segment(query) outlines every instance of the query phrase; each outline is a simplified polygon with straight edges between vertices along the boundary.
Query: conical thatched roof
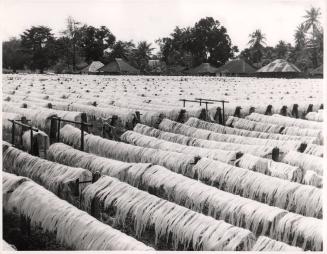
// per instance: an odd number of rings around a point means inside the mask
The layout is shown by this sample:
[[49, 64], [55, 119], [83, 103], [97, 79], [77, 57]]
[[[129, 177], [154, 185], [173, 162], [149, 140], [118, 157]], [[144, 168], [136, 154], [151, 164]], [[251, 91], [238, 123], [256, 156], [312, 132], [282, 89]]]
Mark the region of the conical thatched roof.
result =
[[323, 75], [323, 65], [320, 65], [319, 67], [311, 71], [310, 74], [315, 75]]
[[5, 74], [9, 74], [13, 73], [13, 70], [4, 68], [2, 68], [2, 73]]
[[95, 73], [97, 73], [100, 68], [104, 66], [104, 64], [102, 62], [98, 61], [93, 61], [90, 65], [86, 66], [83, 70], [82, 68], [82, 72]]
[[224, 65], [218, 68], [217, 73], [233, 73], [237, 74], [242, 73], [253, 73], [257, 70], [248, 64], [242, 59], [236, 59], [228, 62]]
[[258, 72], [265, 73], [281, 73], [279, 72], [286, 73], [295, 73], [300, 72], [302, 71], [293, 64], [287, 62], [286, 60], [282, 59], [277, 59], [265, 66], [256, 71]]
[[115, 60], [111, 62], [99, 69], [99, 71], [104, 73], [121, 74], [138, 74], [139, 72], [140, 71], [130, 65], [122, 59], [120, 58], [116, 58]]
[[214, 67], [208, 63], [202, 63], [202, 64], [194, 68], [187, 71], [186, 72], [186, 73], [193, 74], [213, 74], [217, 72], [218, 68]]

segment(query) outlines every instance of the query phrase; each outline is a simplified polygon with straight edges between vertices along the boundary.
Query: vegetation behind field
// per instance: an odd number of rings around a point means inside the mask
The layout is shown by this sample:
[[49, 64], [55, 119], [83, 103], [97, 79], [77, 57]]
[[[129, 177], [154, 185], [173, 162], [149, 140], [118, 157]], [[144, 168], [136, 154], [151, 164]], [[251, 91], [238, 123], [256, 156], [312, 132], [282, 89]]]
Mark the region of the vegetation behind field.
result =
[[259, 68], [276, 59], [284, 59], [294, 64], [305, 73], [321, 65], [323, 60], [323, 31], [320, 21], [321, 12], [319, 8], [312, 7], [303, 17], [303, 22], [294, 30], [294, 44], [289, 42], [281, 41], [275, 46], [266, 45], [266, 37], [263, 31], [258, 29], [249, 35], [248, 47], [240, 52], [237, 46], [233, 45], [226, 28], [217, 20], [211, 17], [202, 18], [192, 26], [182, 28], [178, 27], [167, 37], [160, 38], [155, 42], [159, 45], [160, 51], [154, 55], [152, 44], [145, 41], [136, 42], [119, 40], [106, 26], [96, 27], [78, 22], [71, 17], [67, 18], [65, 29], [61, 32], [59, 37], [54, 36], [51, 28], [44, 26], [34, 26], [26, 30], [19, 36], [3, 42], [3, 67], [12, 71], [21, 70], [42, 71], [49, 70], [59, 73], [71, 73], [78, 72], [93, 61], [100, 61], [106, 64], [117, 58], [121, 58], [140, 70], [140, 74], [147, 74], [152, 71], [148, 60], [159, 60], [166, 68], [173, 67], [178, 67], [192, 68], [206, 61], [217, 68], [236, 56], [242, 58], [254, 67]]

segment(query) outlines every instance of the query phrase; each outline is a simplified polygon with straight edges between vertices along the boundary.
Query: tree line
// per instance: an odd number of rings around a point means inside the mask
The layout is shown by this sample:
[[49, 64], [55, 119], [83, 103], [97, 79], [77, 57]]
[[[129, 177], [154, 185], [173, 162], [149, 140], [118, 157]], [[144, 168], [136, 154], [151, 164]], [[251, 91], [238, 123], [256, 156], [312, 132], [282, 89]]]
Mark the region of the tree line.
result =
[[138, 69], [143, 74], [150, 73], [149, 59], [161, 60], [168, 66], [179, 66], [190, 68], [206, 62], [218, 68], [237, 55], [253, 66], [259, 68], [278, 58], [282, 58], [296, 65], [303, 71], [307, 71], [321, 65], [323, 56], [323, 31], [319, 20], [321, 15], [320, 8], [312, 8], [306, 12], [305, 19], [297, 28], [294, 35], [295, 46], [281, 40], [275, 47], [266, 46], [266, 37], [259, 29], [250, 34], [249, 47], [239, 53], [238, 47], [233, 45], [225, 27], [217, 20], [211, 17], [202, 18], [192, 26], [183, 28], [177, 26], [169, 36], [161, 38], [155, 41], [159, 46], [160, 50], [157, 54], [153, 54], [154, 49], [151, 44], [145, 41], [138, 42], [118, 40], [108, 27], [104, 26], [96, 27], [80, 23], [71, 17], [67, 17], [65, 29], [60, 32], [60, 36], [55, 37], [51, 28], [44, 26], [34, 26], [26, 30], [17, 38], [13, 38], [3, 42], [3, 67], [12, 70], [29, 69], [33, 71], [38, 70], [42, 73], [45, 70], [50, 69], [58, 73], [66, 72], [74, 73], [93, 61], [100, 61], [106, 64], [117, 58], [122, 58]]
[[295, 44], [293, 47], [291, 44], [281, 40], [275, 47], [267, 46], [266, 43], [266, 35], [259, 29], [250, 34], [249, 47], [244, 49], [240, 54], [245, 60], [253, 66], [259, 68], [277, 59], [284, 59], [291, 63], [295, 64], [300, 69], [305, 72], [316, 68], [323, 63], [323, 28], [320, 22], [321, 12], [319, 8], [310, 7], [312, 9], [307, 10], [303, 17], [304, 19], [302, 23], [298, 25], [294, 33], [294, 40]]

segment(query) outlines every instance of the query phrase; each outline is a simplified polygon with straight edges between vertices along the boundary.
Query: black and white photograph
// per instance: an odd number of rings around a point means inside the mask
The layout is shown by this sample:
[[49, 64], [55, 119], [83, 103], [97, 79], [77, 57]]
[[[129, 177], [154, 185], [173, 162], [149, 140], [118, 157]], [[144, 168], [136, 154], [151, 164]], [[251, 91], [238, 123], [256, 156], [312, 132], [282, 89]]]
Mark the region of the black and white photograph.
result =
[[146, 253], [161, 251], [272, 252], [324, 252], [326, 229], [324, 203], [327, 199], [327, 192], [323, 189], [325, 176], [325, 110], [326, 80], [324, 76], [324, 31], [326, 23], [326, 0], [45, 0], [1, 0], [2, 129], [1, 219], [2, 245], [1, 252], [26, 251], [136, 251]]

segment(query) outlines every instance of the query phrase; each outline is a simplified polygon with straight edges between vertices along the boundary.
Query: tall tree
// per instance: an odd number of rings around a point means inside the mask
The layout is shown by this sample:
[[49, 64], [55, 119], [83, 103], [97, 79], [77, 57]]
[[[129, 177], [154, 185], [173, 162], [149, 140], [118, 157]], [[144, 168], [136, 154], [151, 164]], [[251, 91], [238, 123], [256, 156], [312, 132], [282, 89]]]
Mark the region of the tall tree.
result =
[[9, 41], [4, 41], [2, 44], [2, 49], [3, 53], [2, 55], [3, 63], [3, 67], [5, 68], [12, 69], [14, 72], [19, 69], [23, 69], [25, 64], [27, 63], [27, 56], [22, 52], [21, 47], [21, 41], [14, 37], [7, 40]]
[[304, 24], [300, 24], [297, 28], [294, 35], [295, 43], [295, 47], [299, 50], [303, 49], [306, 45], [306, 31], [305, 26]]
[[254, 48], [259, 47], [264, 47], [262, 46], [266, 45], [266, 38], [265, 34], [263, 34], [259, 28], [249, 35], [249, 37], [250, 39], [248, 43], [250, 46], [250, 47]]
[[277, 58], [280, 59], [285, 59], [286, 61], [288, 54], [288, 52], [289, 48], [286, 42], [282, 40], [280, 40], [276, 46], [275, 49], [275, 53]]
[[320, 8], [316, 8], [312, 7], [311, 8], [310, 10], [306, 10], [306, 15], [304, 16], [305, 20], [303, 24], [304, 24], [305, 30], [308, 31], [311, 29], [312, 29], [312, 33], [311, 33], [313, 37], [319, 32], [320, 28], [320, 21], [321, 13]]
[[162, 59], [169, 64], [174, 65], [180, 64], [186, 66], [197, 65], [203, 62], [208, 62], [216, 66], [223, 65], [228, 59], [232, 57], [237, 50], [237, 48], [233, 47], [229, 36], [225, 27], [221, 26], [220, 22], [211, 17], [207, 17], [199, 20], [193, 27], [180, 28], [176, 27], [170, 37], [163, 38], [156, 41], [160, 47]]
[[62, 38], [62, 42], [65, 42], [61, 45], [66, 47], [67, 57], [67, 63], [68, 65], [72, 64], [73, 70], [74, 72], [76, 69], [76, 56], [79, 50], [78, 45], [78, 43], [77, 43], [80, 38], [80, 24], [81, 26], [80, 22], [76, 21], [73, 17], [69, 16], [66, 20], [66, 29], [61, 33], [63, 34], [65, 38]]
[[264, 46], [266, 43], [266, 38], [264, 34], [262, 33], [260, 29], [257, 29], [251, 34], [249, 36], [250, 39], [248, 43], [250, 46], [251, 53], [253, 62], [258, 68], [260, 63], [263, 56], [263, 50]]
[[106, 52], [106, 61], [109, 62], [115, 59], [116, 58], [121, 58], [125, 60], [126, 61], [130, 61], [131, 59], [132, 54], [135, 47], [134, 43], [131, 41], [123, 41], [119, 40], [114, 43], [115, 44], [111, 47], [110, 51]]
[[139, 68], [141, 73], [146, 73], [148, 68], [148, 63], [149, 59], [151, 59], [153, 48], [151, 47], [151, 43], [147, 43], [146, 41], [142, 41], [138, 43], [137, 47], [133, 50], [132, 61], [136, 67], [137, 66]]
[[103, 60], [105, 50], [113, 46], [115, 41], [115, 37], [107, 27], [103, 26], [99, 28], [94, 28], [96, 27], [90, 26], [85, 25], [80, 28], [80, 39], [78, 44], [87, 63], [89, 63], [95, 60]]
[[201, 20], [195, 24], [194, 28], [192, 28], [192, 41], [191, 43], [192, 53], [196, 56], [195, 63], [198, 64], [204, 61], [208, 62], [215, 66], [220, 66], [224, 64], [229, 58], [233, 57], [233, 50], [230, 38], [225, 27], [221, 25], [219, 21], [215, 20], [211, 17], [206, 18]]
[[321, 32], [320, 20], [321, 14], [320, 8], [316, 8], [313, 7], [309, 8], [311, 9], [306, 11], [306, 15], [304, 17], [305, 19], [304, 24], [303, 22], [306, 32], [312, 33], [309, 40], [308, 47], [311, 48], [311, 58], [313, 63], [313, 67], [316, 68], [318, 65], [319, 51], [317, 43], [317, 38]]
[[33, 26], [32, 28], [26, 30], [21, 36], [21, 42], [22, 50], [29, 56], [29, 60], [28, 65], [33, 70], [39, 69], [41, 73], [54, 62], [56, 58], [55, 47], [55, 39], [52, 33], [50, 28], [43, 26], [36, 26], [38, 27]]

